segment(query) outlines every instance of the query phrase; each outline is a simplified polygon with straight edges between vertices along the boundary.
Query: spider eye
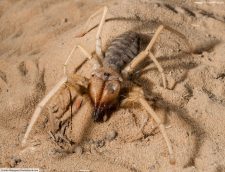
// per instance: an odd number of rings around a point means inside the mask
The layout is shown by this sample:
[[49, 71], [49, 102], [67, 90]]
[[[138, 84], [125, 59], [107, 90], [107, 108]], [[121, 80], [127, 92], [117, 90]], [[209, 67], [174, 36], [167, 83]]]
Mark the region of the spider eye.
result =
[[107, 77], [111, 76], [110, 75], [110, 73], [106, 72], [104, 72], [104, 76]]

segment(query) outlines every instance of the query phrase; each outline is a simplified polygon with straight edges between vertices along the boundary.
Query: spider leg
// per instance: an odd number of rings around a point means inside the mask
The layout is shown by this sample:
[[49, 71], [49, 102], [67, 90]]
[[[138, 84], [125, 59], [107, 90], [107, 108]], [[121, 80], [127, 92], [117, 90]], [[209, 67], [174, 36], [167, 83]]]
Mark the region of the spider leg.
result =
[[[129, 93], [128, 98], [129, 101], [134, 101], [139, 102], [139, 103], [151, 116], [157, 124], [158, 128], [159, 126], [160, 131], [162, 134], [166, 142], [170, 158], [170, 162], [171, 164], [175, 164], [175, 158], [171, 143], [166, 132], [165, 127], [161, 120], [150, 105], [149, 104], [147, 100], [146, 100], [144, 96], [143, 89], [139, 87], [134, 87], [132, 92]], [[147, 124], [146, 123], [144, 120], [143, 125]], [[140, 128], [143, 129], [143, 126]]]
[[104, 6], [103, 8], [99, 10], [89, 17], [89, 18], [85, 25], [84, 30], [84, 31], [76, 35], [75, 37], [81, 37], [85, 35], [85, 34], [89, 32], [88, 27], [91, 20], [93, 18], [101, 12], [103, 11], [103, 14], [99, 24], [98, 30], [96, 36], [96, 53], [100, 59], [103, 59], [102, 46], [101, 35], [102, 29], [106, 19], [106, 15], [108, 10], [108, 7]]
[[151, 56], [150, 57], [155, 64], [161, 74], [163, 82], [163, 87], [166, 88], [166, 80], [165, 75], [163, 69], [157, 60], [151, 52], [151, 50], [159, 35], [162, 30], [163, 30], [164, 26], [162, 25], [160, 25], [153, 36], [150, 42], [145, 50], [141, 52], [132, 60], [128, 66], [124, 68], [122, 72], [125, 77], [129, 77], [127, 76], [134, 71], [139, 64], [143, 62], [143, 61], [147, 56]]
[[163, 83], [163, 87], [166, 88], [167, 87], [166, 83], [166, 79], [163, 68], [162, 68], [160, 64], [153, 54], [150, 52], [149, 51], [149, 55], [152, 60], [155, 64], [161, 74], [162, 79]]
[[102, 46], [101, 34], [103, 26], [103, 25], [105, 22], [106, 16], [108, 9], [105, 5], [101, 21], [100, 22], [96, 36], [96, 53], [100, 59], [103, 59]]
[[185, 36], [185, 35], [174, 29], [168, 26], [164, 26], [165, 29], [173, 33], [174, 33], [182, 39], [183, 39], [185, 44], [188, 49], [188, 50], [184, 52], [194, 55], [195, 53], [195, 52], [192, 46], [188, 40]]
[[185, 51], [185, 52], [193, 55], [194, 53], [193, 47], [191, 45], [188, 40], [183, 34], [176, 30], [168, 26], [166, 26], [160, 25], [156, 31], [146, 49], [138, 54], [130, 63], [128, 66], [123, 69], [122, 74], [125, 76], [123, 77], [128, 77], [133, 71], [134, 73], [135, 68], [141, 63], [142, 63], [144, 59], [148, 56], [150, 56], [150, 57], [155, 64], [161, 74], [161, 75], [163, 82], [163, 87], [165, 88], [167, 87], [166, 82], [166, 78], [163, 69], [157, 60], [151, 52], [151, 50], [154, 44], [157, 39], [157, 38], [162, 30], [165, 29], [176, 34], [177, 35], [182, 39], [184, 40], [186, 45], [188, 49], [188, 51]]
[[90, 53], [81, 46], [79, 45], [75, 45], [71, 51], [64, 64], [64, 72], [65, 76], [67, 72], [67, 67], [68, 63], [71, 58], [73, 53], [74, 53], [75, 49], [79, 48], [82, 53], [84, 54], [85, 58], [83, 61], [86, 61], [88, 58], [90, 60], [92, 57]]
[[140, 103], [151, 116], [152, 116], [155, 121], [159, 126], [159, 128], [166, 142], [168, 149], [170, 157], [170, 162], [171, 164], [175, 164], [175, 159], [171, 143], [166, 132], [164, 124], [162, 123], [160, 119], [155, 112], [152, 107], [148, 104], [147, 100], [143, 97], [139, 99], [140, 101]]
[[[30, 133], [34, 125], [41, 113], [44, 107], [48, 102], [60, 89], [67, 81], [75, 81], [75, 84], [82, 85], [85, 87], [87, 87], [87, 83], [85, 82], [85, 78], [76, 74], [74, 74], [71, 76], [67, 76], [66, 74], [66, 67], [75, 49], [78, 48], [83, 52], [86, 58], [86, 59], [83, 60], [86, 61], [87, 59], [91, 59], [92, 57], [85, 49], [78, 45], [79, 46], [74, 46], [74, 47], [67, 58], [67, 59], [64, 65], [64, 73], [66, 76], [63, 77], [42, 100], [37, 106], [31, 118], [30, 122], [26, 131], [23, 139], [22, 140], [22, 146], [25, 146]], [[82, 65], [84, 64], [83, 62]]]
[[29, 124], [22, 141], [22, 146], [25, 146], [29, 135], [31, 131], [33, 126], [37, 120], [41, 113], [43, 109], [43, 108], [54, 94], [56, 93], [67, 80], [67, 77], [63, 77], [53, 88], [42, 100], [37, 106], [37, 107], [34, 112], [31, 119]]

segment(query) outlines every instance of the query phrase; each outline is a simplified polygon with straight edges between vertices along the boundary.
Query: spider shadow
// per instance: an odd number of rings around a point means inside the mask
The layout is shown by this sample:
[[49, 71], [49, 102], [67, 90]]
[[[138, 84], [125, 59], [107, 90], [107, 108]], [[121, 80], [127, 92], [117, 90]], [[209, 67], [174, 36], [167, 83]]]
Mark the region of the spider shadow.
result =
[[[181, 61], [186, 58], [189, 54], [182, 52], [183, 53], [175, 54], [177, 55], [159, 57], [157, 58], [160, 64], [162, 64], [164, 71], [174, 71], [175, 69], [178, 70], [182, 69], [184, 71], [181, 77], [178, 78], [180, 79], [176, 79], [176, 82], [174, 86], [172, 87], [175, 88], [176, 86], [176, 85], [182, 82], [186, 79], [188, 75], [188, 71], [198, 66], [198, 63], [191, 60]], [[157, 67], [155, 65], [153, 66], [150, 64], [154, 63], [149, 59], [147, 59], [143, 65], [139, 67], [138, 72], [137, 70], [136, 75], [140, 75], [146, 74], [152, 71], [158, 71]], [[163, 62], [165, 62], [169, 60], [170, 62], [170, 64], [166, 66], [163, 66]]]
[[206, 133], [202, 127], [200, 126], [199, 122], [190, 116], [188, 114], [187, 110], [184, 108], [179, 108], [170, 103], [164, 101], [165, 105], [167, 105], [167, 108], [172, 111], [176, 113], [178, 118], [182, 121], [184, 121], [187, 125], [191, 127], [191, 134], [194, 134], [195, 136], [194, 148], [193, 149], [190, 157], [188, 161], [184, 166], [184, 168], [190, 167], [191, 166], [195, 166], [195, 158], [199, 156], [199, 153], [202, 146], [204, 142], [205, 136], [206, 138]]
[[[182, 51], [178, 53], [177, 53], [174, 55], [157, 57], [157, 58], [160, 64], [161, 63], [169, 60], [171, 64], [171, 65], [164, 67], [162, 68], [167, 71], [168, 71], [176, 69], [181, 69], [181, 68], [186, 70], [185, 74], [181, 77], [180, 81], [177, 81], [177, 83], [184, 81], [187, 76], [187, 71], [198, 66], [198, 64], [197, 63], [190, 60], [188, 63], [183, 63], [182, 60], [192, 55], [190, 52], [186, 52]], [[145, 69], [148, 66], [152, 63], [152, 60], [150, 58], [146, 57], [144, 61], [136, 67], [135, 72], [131, 75], [133, 75], [132, 78], [137, 78], [137, 76], [144, 74], [150, 71], [151, 70], [158, 70], [156, 67], [152, 68], [153, 67]], [[139, 52], [144, 51], [150, 42], [152, 38], [152, 35], [144, 34], [140, 32], [139, 31], [140, 42]], [[158, 25], [156, 23], [152, 21], [149, 21], [144, 23], [148, 23], [152, 28], [154, 25]], [[143, 24], [139, 26], [138, 26], [135, 28], [132, 29], [136, 30], [141, 30], [143, 26]], [[153, 46], [152, 51], [156, 51]], [[214, 42], [212, 46], [211, 44], [210, 47], [214, 47]]]
[[198, 45], [196, 47], [193, 53], [196, 54], [202, 54], [204, 52], [208, 52], [208, 53], [212, 52], [217, 45], [221, 43], [221, 41], [219, 40], [212, 40], [208, 42], [204, 42], [204, 44]]
[[[160, 21], [150, 20], [140, 20], [141, 24], [138, 24], [134, 26], [131, 30], [136, 31], [140, 33], [145, 29], [152, 30], [156, 28], [160, 25], [163, 25], [165, 29], [171, 32], [179, 37], [184, 40], [186, 45], [191, 49], [187, 51], [190, 54], [201, 54], [204, 52], [211, 52], [214, 48], [217, 45], [221, 43], [221, 41], [217, 39], [215, 40], [204, 41], [204, 43], [201, 42], [199, 45], [195, 45], [195, 47], [192, 47], [187, 38], [184, 34], [174, 29], [168, 25], [165, 24]], [[152, 35], [155, 33], [151, 33]], [[145, 36], [149, 36], [147, 35], [145, 34]]]
[[[180, 108], [173, 104], [169, 102], [162, 99], [161, 96], [156, 93], [152, 93], [153, 83], [147, 78], [142, 77], [143, 74], [154, 70], [159, 70], [155, 67], [149, 69], [149, 68], [138, 73], [137, 74], [134, 79], [137, 84], [143, 88], [145, 95], [147, 95], [146, 98], [151, 97], [154, 103], [160, 101], [159, 106], [157, 103], [157, 108], [163, 109], [167, 111], [169, 110], [176, 113], [179, 119], [180, 120], [185, 122], [191, 128], [191, 132], [189, 132], [195, 134], [195, 144], [190, 157], [188, 161], [184, 166], [184, 168], [195, 165], [195, 159], [199, 154], [202, 145], [204, 141], [205, 136], [205, 132], [203, 129], [195, 119], [189, 116], [187, 110], [184, 108]], [[165, 68], [163, 68], [167, 71], [168, 71], [172, 69], [179, 68], [185, 69], [184, 75], [177, 81], [176, 82], [174, 87], [179, 83], [184, 81], [187, 77], [188, 73], [189, 70], [194, 68], [198, 66], [198, 64], [191, 61], [189, 62], [191, 63], [184, 63], [180, 62], [184, 57], [185, 59], [184, 53], [180, 53], [180, 54], [174, 56], [159, 58], [159, 62], [173, 59], [172, 65]], [[140, 70], [144, 66], [148, 66], [151, 62], [148, 60], [143, 66], [139, 68]], [[165, 120], [167, 121], [168, 120], [168, 116], [166, 116]]]
[[[192, 55], [191, 54], [186, 52], [180, 52], [176, 54], [168, 56], [161, 56], [157, 57], [158, 62], [162, 65], [162, 67], [167, 74], [167, 71], [174, 71], [175, 69], [178, 70], [182, 69], [183, 73], [177, 80], [176, 78], [176, 82], [173, 87], [174, 89], [176, 85], [182, 82], [187, 78], [189, 70], [194, 68], [198, 66], [199, 63], [197, 61], [193, 61], [193, 57], [190, 61], [188, 57]], [[132, 75], [133, 80], [138, 80], [143, 77], [139, 77], [150, 72], [154, 71], [158, 72], [158, 70], [157, 68], [150, 58], [146, 57], [146, 58], [141, 64], [137, 66], [133, 74]], [[148, 44], [151, 38], [150, 36], [145, 36], [147, 35], [143, 34], [141, 36], [141, 41], [140, 50], [144, 50]], [[166, 63], [166, 61], [170, 61], [170, 63], [164, 66], [164, 63]]]
[[[176, 85], [182, 82], [187, 78], [189, 70], [196, 68], [201, 62], [201, 57], [199, 56], [194, 56], [193, 57], [194, 53], [193, 54], [186, 52], [182, 52], [181, 50], [181, 52], [174, 54], [176, 55], [165, 56], [161, 56], [157, 57], [158, 60], [160, 64], [162, 64], [164, 71], [174, 71], [174, 69], [178, 70], [182, 69], [184, 72], [181, 77], [178, 78], [180, 79], [176, 79], [176, 82], [173, 87], [175, 89]], [[133, 75], [137, 78], [142, 75], [147, 73], [151, 71], [158, 71], [157, 67], [154, 65], [155, 66], [150, 65], [153, 63], [151, 59], [150, 58], [146, 58], [144, 62], [137, 67], [136, 71]], [[210, 42], [206, 43], [200, 47], [195, 50], [196, 51], [200, 53], [207, 51], [207, 52], [211, 52], [214, 48], [216, 46], [221, 42], [217, 40]], [[142, 34], [142, 38], [141, 40], [142, 44], [141, 46], [143, 50], [144, 50], [151, 38], [151, 37], [148, 36], [144, 34]], [[167, 62], [165, 61], [170, 61], [170, 63], [164, 66], [163, 64]]]
[[[195, 166], [195, 158], [199, 156], [199, 153], [202, 146], [204, 142], [205, 136], [206, 138], [206, 133], [199, 123], [199, 122], [189, 115], [187, 109], [183, 107], [181, 108], [167, 101], [163, 100], [159, 94], [155, 93], [148, 89], [148, 87], [143, 87], [146, 96], [151, 95], [151, 97], [155, 97], [153, 99], [156, 107], [163, 109], [167, 111], [175, 112], [175, 113], [180, 121], [184, 121], [191, 129], [190, 133], [194, 135], [195, 137], [194, 146], [190, 157], [186, 164], [185, 163], [184, 168], [190, 167], [191, 166]], [[168, 116], [167, 115], [165, 119], [166, 121], [168, 120]], [[147, 80], [144, 82], [148, 82]]]
[[[184, 73], [181, 78], [178, 79], [180, 80], [176, 80], [176, 82], [174, 86], [173, 86], [174, 88], [177, 84], [182, 82], [187, 78], [189, 70], [190, 70], [197, 67], [199, 65], [201, 61], [200, 56], [197, 57], [187, 58], [193, 55], [190, 53], [185, 52], [181, 52], [174, 55], [167, 56], [163, 56], [157, 57], [158, 60], [160, 64], [162, 64], [169, 60], [170, 62], [170, 64], [165, 66], [165, 68], [163, 65], [163, 69], [166, 71], [173, 71], [174, 69], [178, 69], [177, 70], [181, 69], [185, 70]], [[149, 67], [147, 68], [152, 62], [148, 57], [148, 60], [147, 58], [142, 66], [141, 64], [137, 70], [139, 75], [142, 75], [148, 73], [148, 72], [158, 70], [156, 67]], [[219, 42], [221, 41], [216, 40], [209, 43], [207, 43], [195, 50], [200, 53], [205, 51], [210, 52], [214, 49], [214, 47], [221, 43]], [[194, 62], [193, 60], [194, 58]]]

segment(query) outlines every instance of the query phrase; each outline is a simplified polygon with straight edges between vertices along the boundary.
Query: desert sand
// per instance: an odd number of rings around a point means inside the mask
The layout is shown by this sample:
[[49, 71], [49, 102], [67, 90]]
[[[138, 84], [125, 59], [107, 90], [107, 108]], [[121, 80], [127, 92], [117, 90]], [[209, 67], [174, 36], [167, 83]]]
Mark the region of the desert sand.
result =
[[[125, 0], [121, 1], [117, 0], [40, 0], [36, 1], [24, 0], [0, 0], [0, 167], [33, 168], [38, 168], [42, 171], [76, 171], [83, 170], [100, 172], [111, 171], [119, 172], [132, 171], [144, 171], [221, 172], [225, 171], [225, 18], [225, 2], [221, 0], [215, 1], [218, 3], [195, 3], [189, 0], [183, 1]], [[149, 135], [148, 131], [156, 125], [150, 118], [145, 128], [142, 136], [136, 136], [143, 121], [143, 114], [147, 113], [141, 108], [135, 106], [127, 108], [118, 108], [105, 123], [91, 123], [80, 147], [73, 153], [67, 153], [57, 150], [48, 133], [49, 129], [49, 114], [46, 107], [34, 127], [28, 140], [28, 144], [25, 148], [21, 148], [21, 141], [37, 104], [59, 80], [63, 75], [63, 65], [73, 46], [79, 44], [92, 53], [95, 49], [96, 26], [82, 38], [75, 38], [76, 33], [82, 30], [88, 17], [106, 4], [110, 9], [102, 33], [103, 49], [105, 49], [112, 39], [123, 32], [130, 30], [143, 34], [143, 42], [150, 39], [160, 24], [167, 26], [183, 34], [186, 38], [180, 36], [174, 32], [164, 30], [154, 46], [154, 53], [164, 69], [168, 82], [168, 89], [163, 89], [160, 74], [154, 64], [149, 60], [149, 64], [139, 78], [139, 82], [150, 92], [149, 99], [154, 101], [154, 109], [164, 122], [175, 153], [176, 161], [175, 166], [169, 163], [168, 151], [164, 139], [158, 129]], [[79, 65], [84, 57], [77, 49], [68, 67], [68, 71], [72, 72], [75, 66]], [[78, 72], [86, 76], [91, 75], [87, 64]], [[100, 16], [93, 19], [90, 24], [90, 28], [98, 23]], [[193, 53], [188, 53], [190, 49], [187, 45], [188, 41], [191, 45]], [[115, 131], [117, 136], [112, 136]], [[111, 139], [105, 139], [111, 135]]]

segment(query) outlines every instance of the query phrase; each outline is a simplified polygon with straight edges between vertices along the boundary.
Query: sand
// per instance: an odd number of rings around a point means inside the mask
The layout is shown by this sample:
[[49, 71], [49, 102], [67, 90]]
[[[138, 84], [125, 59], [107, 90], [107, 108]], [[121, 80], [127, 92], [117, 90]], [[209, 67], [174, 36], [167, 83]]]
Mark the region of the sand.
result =
[[[225, 54], [225, 4], [221, 3], [213, 4], [209, 3], [199, 4], [189, 1], [170, 1], [126, 0], [122, 1], [116, 0], [90, 0], [80, 1], [68, 0], [64, 1], [54, 0], [42, 0], [38, 1], [22, 0], [1, 0], [0, 5], [0, 154], [0, 167], [36, 167], [43, 171], [74, 171], [85, 170], [102, 172], [107, 171], [174, 171], [195, 172], [199, 171], [220, 172], [225, 171]], [[143, 120], [143, 116], [147, 113], [141, 108], [135, 106], [127, 108], [118, 108], [105, 123], [91, 123], [81, 145], [74, 153], [68, 154], [58, 150], [48, 134], [49, 128], [49, 114], [46, 107], [34, 128], [28, 140], [28, 144], [25, 148], [21, 148], [21, 142], [28, 124], [37, 104], [51, 89], [63, 75], [63, 65], [72, 48], [76, 44], [80, 44], [90, 52], [94, 52], [96, 28], [94, 28], [82, 38], [75, 38], [76, 33], [81, 30], [89, 16], [105, 5], [109, 7], [108, 20], [104, 26], [102, 37], [104, 50], [114, 37], [128, 30], [136, 31], [143, 34], [147, 42], [160, 24], [166, 25], [183, 34], [187, 39], [183, 39], [173, 32], [164, 30], [154, 47], [154, 53], [162, 66], [168, 79], [169, 90], [163, 88], [159, 72], [151, 60], [138, 80], [150, 93], [149, 98], [154, 101], [154, 108], [167, 127], [166, 131], [172, 143], [176, 159], [176, 164], [172, 166], [169, 162], [167, 147], [161, 134], [157, 129], [148, 136], [148, 132], [156, 124], [150, 119], [144, 130], [145, 136], [136, 137]], [[77, 50], [68, 68], [70, 72], [81, 62], [84, 56]], [[89, 77], [90, 72], [87, 64], [79, 72]], [[187, 40], [193, 48], [193, 54], [188, 53]], [[90, 25], [94, 26], [100, 18], [95, 18]], [[112, 136], [114, 132], [118, 133], [116, 137]]]

